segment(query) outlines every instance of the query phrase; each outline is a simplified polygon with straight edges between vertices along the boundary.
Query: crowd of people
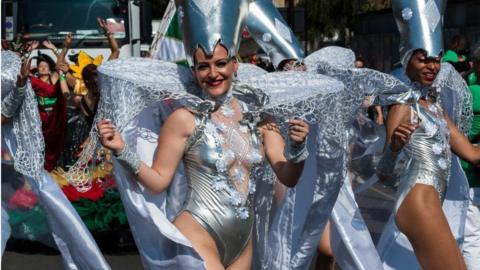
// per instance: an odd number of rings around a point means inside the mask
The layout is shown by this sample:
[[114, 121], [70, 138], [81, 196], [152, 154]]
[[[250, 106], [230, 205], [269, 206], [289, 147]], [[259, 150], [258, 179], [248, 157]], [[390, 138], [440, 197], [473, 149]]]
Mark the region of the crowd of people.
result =
[[[65, 36], [62, 49], [58, 49], [49, 39], [42, 42], [21, 40], [20, 36], [14, 43], [3, 42], [2, 49], [13, 53], [21, 59], [21, 68], [15, 83], [17, 88], [2, 99], [2, 126], [12, 125], [12, 119], [18, 112], [27, 91], [27, 84], [35, 92], [41, 126], [41, 133], [44, 143], [44, 158], [43, 167], [52, 177], [92, 232], [99, 234], [109, 231], [119, 232], [119, 243], [129, 239], [125, 213], [115, 186], [110, 154], [100, 149], [96, 156], [91, 158], [89, 165], [90, 171], [85, 177], [94, 180], [91, 188], [85, 191], [79, 190], [69, 183], [67, 173], [69, 169], [77, 160], [83, 146], [88, 140], [95, 116], [100, 95], [97, 83], [97, 68], [102, 62], [102, 56], [93, 58], [83, 51], [78, 53], [67, 56], [73, 40], [72, 33]], [[13, 236], [20, 239], [40, 240], [47, 238], [50, 233], [45, 215], [30, 184], [26, 182], [7, 194], [3, 199], [8, 206], [6, 210], [9, 216]], [[119, 47], [105, 20], [97, 18], [98, 25], [104, 32], [111, 50], [108, 60], [119, 58]], [[5, 145], [2, 148], [2, 159], [5, 163], [13, 159], [14, 153], [10, 153]], [[40, 48], [50, 50], [56, 61], [46, 53], [39, 53], [34, 56], [32, 52]], [[15, 176], [6, 173], [7, 178]], [[6, 183], [2, 186], [8, 190]], [[36, 68], [31, 68], [33, 62]]]
[[[112, 50], [107, 62], [82, 52], [66, 58], [72, 43], [72, 34], [66, 34], [61, 51], [51, 41], [2, 42], [2, 89], [2, 108], [2, 129], [8, 134], [2, 143], [2, 164], [11, 160], [21, 184], [2, 179], [2, 187], [11, 191], [7, 197], [2, 194], [2, 253], [8, 236], [38, 239], [51, 234], [64, 259], [66, 269], [110, 269], [90, 232], [116, 230], [124, 233], [128, 225], [146, 269], [307, 269], [316, 255], [319, 269], [377, 269], [480, 269], [480, 47], [476, 47], [468, 57], [468, 41], [458, 34], [443, 48], [443, 21], [423, 27], [425, 16], [416, 2], [406, 8], [404, 1], [393, 1], [393, 10], [402, 40], [399, 78], [366, 67], [365, 59], [344, 48], [326, 47], [305, 57], [294, 36], [270, 0], [241, 1], [209, 3], [198, 1], [177, 1], [177, 9], [181, 11], [184, 47], [189, 67], [153, 59], [119, 58], [119, 47], [105, 20], [97, 19]], [[364, 189], [376, 179], [396, 190], [396, 198], [390, 218], [377, 245], [373, 241], [355, 200], [352, 177], [359, 173], [365, 182]], [[250, 64], [237, 62], [241, 29], [245, 25], [271, 59], [274, 71], [268, 72], [257, 66], [257, 59], [251, 59]], [[41, 46], [52, 51], [57, 61], [45, 54], [30, 55]], [[32, 172], [22, 169], [41, 162], [42, 169]], [[33, 101], [39, 112], [27, 111]], [[29, 147], [31, 152], [26, 158], [21, 150]], [[17, 72], [15, 79], [7, 74], [11, 69]], [[26, 123], [33, 128], [39, 130], [25, 130]]]

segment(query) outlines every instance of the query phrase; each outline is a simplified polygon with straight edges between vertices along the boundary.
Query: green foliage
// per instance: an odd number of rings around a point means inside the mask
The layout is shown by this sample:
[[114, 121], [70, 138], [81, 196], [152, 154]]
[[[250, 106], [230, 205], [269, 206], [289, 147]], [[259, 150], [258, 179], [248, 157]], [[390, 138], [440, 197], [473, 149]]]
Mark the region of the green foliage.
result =
[[390, 7], [390, 0], [302, 0], [301, 4], [305, 7], [307, 19], [309, 41], [317, 37], [324, 37], [331, 38], [337, 33], [344, 39], [348, 29], [351, 29], [355, 23], [356, 15], [358, 14]]

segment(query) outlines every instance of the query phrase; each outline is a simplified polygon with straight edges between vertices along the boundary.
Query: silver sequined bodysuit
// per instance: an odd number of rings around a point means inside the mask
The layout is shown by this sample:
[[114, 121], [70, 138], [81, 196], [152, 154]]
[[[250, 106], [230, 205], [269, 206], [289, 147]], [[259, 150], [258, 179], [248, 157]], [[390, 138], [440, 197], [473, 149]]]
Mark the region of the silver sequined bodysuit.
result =
[[396, 204], [396, 211], [410, 189], [417, 183], [431, 185], [437, 190], [442, 201], [446, 191], [447, 182], [449, 177], [451, 162], [451, 151], [449, 141], [449, 130], [442, 109], [438, 103], [428, 104], [428, 108], [424, 108], [417, 103], [413, 109], [419, 122], [419, 128], [413, 133], [409, 143], [404, 148], [406, 154], [412, 159], [408, 170], [401, 178], [400, 196]]
[[[189, 189], [184, 210], [189, 212], [214, 239], [224, 267], [230, 265], [241, 253], [248, 243], [252, 232], [254, 217], [251, 201], [252, 195], [255, 191], [255, 179], [258, 175], [264, 159], [260, 151], [261, 141], [254, 125], [229, 122], [215, 122], [210, 115], [196, 116], [196, 131], [189, 140], [184, 156], [184, 160]], [[221, 106], [224, 115], [229, 116], [231, 108]]]

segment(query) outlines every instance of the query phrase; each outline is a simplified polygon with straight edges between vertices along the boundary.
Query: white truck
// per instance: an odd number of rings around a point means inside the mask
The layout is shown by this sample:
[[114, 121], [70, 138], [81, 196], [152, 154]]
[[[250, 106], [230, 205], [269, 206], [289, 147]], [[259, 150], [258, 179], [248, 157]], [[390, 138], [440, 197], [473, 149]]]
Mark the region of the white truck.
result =
[[[18, 33], [22, 33], [28, 40], [49, 40], [59, 48], [63, 46], [63, 39], [68, 32], [73, 33], [73, 40], [69, 56], [83, 50], [93, 57], [102, 54], [106, 60], [110, 53], [107, 40], [101, 29], [97, 24], [97, 16], [106, 20], [119, 44], [120, 50], [120, 57], [141, 56], [141, 43], [148, 44], [152, 38], [150, 0], [18, 0], [2, 0], [2, 39], [13, 40]], [[53, 56], [50, 50], [40, 47], [40, 52]]]

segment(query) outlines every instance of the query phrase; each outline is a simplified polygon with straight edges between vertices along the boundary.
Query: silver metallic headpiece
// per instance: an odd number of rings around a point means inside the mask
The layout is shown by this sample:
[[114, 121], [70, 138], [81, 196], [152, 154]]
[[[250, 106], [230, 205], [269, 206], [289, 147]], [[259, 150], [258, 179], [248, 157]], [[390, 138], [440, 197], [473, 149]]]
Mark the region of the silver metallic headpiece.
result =
[[422, 49], [426, 51], [428, 57], [439, 57], [443, 52], [443, 16], [446, 5], [446, 0], [394, 0], [392, 6], [394, 17], [399, 30], [401, 39], [400, 48], [400, 61], [405, 68], [414, 50], [418, 49]]
[[249, 8], [248, 15], [246, 19], [246, 25], [250, 34], [259, 45], [270, 57], [274, 66], [277, 67], [281, 61], [288, 59], [302, 60], [304, 57], [304, 53], [299, 43], [294, 34], [288, 26], [277, 9], [273, 4], [271, 0], [257, 0], [250, 3]]
[[202, 48], [207, 55], [212, 55], [216, 45], [220, 43], [227, 49], [230, 57], [236, 56], [239, 46], [239, 42], [244, 20], [248, 10], [248, 0], [176, 0], [179, 17], [184, 35], [184, 43], [187, 59], [190, 65], [194, 63], [193, 59], [196, 48]]

